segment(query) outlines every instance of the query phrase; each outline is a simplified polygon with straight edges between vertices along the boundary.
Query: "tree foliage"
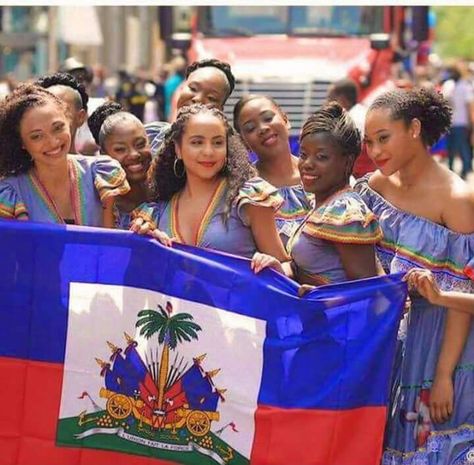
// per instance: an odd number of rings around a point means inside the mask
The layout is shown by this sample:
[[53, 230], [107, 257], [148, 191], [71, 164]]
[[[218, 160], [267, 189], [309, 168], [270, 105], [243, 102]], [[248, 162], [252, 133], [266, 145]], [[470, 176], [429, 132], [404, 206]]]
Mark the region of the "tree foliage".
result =
[[461, 58], [474, 60], [474, 6], [437, 6], [433, 8], [436, 15], [435, 38], [435, 51], [442, 59], [453, 58]]

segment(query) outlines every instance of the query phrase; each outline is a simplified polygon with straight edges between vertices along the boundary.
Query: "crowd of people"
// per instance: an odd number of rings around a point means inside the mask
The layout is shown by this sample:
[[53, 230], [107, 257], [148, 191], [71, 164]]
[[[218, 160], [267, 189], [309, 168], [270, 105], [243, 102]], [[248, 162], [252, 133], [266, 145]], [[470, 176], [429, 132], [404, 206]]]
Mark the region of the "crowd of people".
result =
[[[409, 286], [411, 302], [401, 322], [397, 352], [394, 364], [383, 464], [455, 464], [474, 443], [474, 333], [470, 319], [474, 309], [474, 194], [469, 184], [432, 157], [432, 149], [444, 135], [463, 157], [463, 177], [470, 171], [461, 141], [460, 120], [456, 120], [457, 81], [441, 94], [433, 86], [421, 85], [406, 89], [395, 89], [378, 96], [363, 113], [357, 106], [357, 86], [346, 79], [331, 86], [326, 105], [314, 111], [301, 128], [298, 153], [291, 152], [288, 134], [291, 122], [271, 95], [246, 95], [236, 103], [231, 124], [222, 109], [236, 83], [229, 64], [211, 59], [190, 64], [182, 74], [173, 120], [144, 124], [142, 118], [118, 101], [101, 103], [88, 118], [88, 96], [83, 85], [71, 74], [59, 73], [41, 78], [34, 83], [20, 85], [0, 103], [0, 218], [126, 229], [153, 237], [169, 248], [176, 242], [246, 257], [256, 274], [270, 267], [300, 283], [300, 296], [318, 286], [403, 271]], [[468, 88], [463, 84], [466, 106], [464, 115], [468, 120], [474, 112]], [[90, 138], [77, 135], [86, 124]], [[250, 163], [249, 152], [256, 154], [256, 163]]]

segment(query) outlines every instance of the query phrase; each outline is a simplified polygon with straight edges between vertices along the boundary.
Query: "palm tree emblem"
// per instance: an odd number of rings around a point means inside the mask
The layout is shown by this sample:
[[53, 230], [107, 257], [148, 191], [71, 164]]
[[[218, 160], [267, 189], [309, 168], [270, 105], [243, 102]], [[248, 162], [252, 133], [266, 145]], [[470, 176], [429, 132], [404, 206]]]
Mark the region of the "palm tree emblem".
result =
[[173, 308], [171, 302], [167, 301], [165, 310], [161, 305], [158, 305], [158, 311], [151, 309], [144, 309], [139, 312], [136, 327], [141, 327], [140, 334], [148, 339], [157, 334], [159, 344], [163, 346], [161, 357], [157, 387], [158, 391], [157, 408], [162, 410], [167, 377], [169, 369], [169, 351], [176, 349], [178, 343], [189, 342], [193, 339], [198, 339], [197, 331], [201, 331], [201, 327], [193, 321], [192, 315], [185, 313], [178, 313], [172, 316]]

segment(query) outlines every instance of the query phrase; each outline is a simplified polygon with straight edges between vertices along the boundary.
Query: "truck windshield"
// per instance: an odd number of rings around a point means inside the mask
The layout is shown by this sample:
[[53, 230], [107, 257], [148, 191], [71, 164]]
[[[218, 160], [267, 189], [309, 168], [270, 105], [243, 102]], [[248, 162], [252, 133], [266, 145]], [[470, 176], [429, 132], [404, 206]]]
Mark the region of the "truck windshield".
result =
[[383, 6], [274, 6], [268, 5], [266, 6], [216, 6], [200, 7], [200, 31], [206, 35], [217, 36], [251, 36], [257, 34], [319, 35], [324, 36], [342, 36], [365, 35], [383, 31]]

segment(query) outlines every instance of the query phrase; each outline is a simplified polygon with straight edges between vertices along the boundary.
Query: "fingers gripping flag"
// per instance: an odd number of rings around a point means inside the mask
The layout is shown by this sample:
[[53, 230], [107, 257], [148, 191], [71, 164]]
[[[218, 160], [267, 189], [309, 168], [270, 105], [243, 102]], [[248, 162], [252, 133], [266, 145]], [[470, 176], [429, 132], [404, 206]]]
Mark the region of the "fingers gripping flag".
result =
[[0, 427], [1, 465], [10, 465], [203, 464], [310, 465], [374, 465], [379, 463], [396, 332], [406, 293], [405, 285], [397, 275], [320, 288], [303, 299], [297, 297], [297, 284], [269, 269], [255, 277], [247, 260], [184, 246], [163, 247], [154, 241], [127, 232], [16, 222], [0, 222], [0, 253], [3, 269], [0, 292], [0, 367], [2, 371]]

